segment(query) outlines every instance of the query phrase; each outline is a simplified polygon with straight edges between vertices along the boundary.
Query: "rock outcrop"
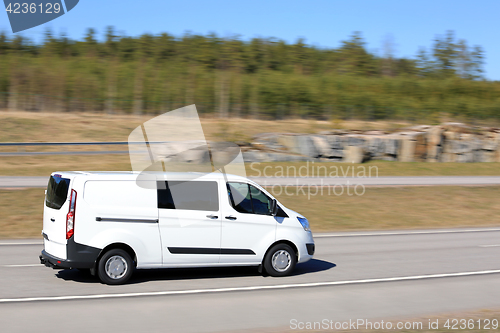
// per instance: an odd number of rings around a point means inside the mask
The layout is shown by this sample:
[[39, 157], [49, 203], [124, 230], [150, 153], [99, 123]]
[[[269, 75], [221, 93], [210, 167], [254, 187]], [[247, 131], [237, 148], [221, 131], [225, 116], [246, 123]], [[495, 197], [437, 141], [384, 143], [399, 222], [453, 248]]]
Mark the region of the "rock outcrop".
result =
[[244, 156], [246, 162], [323, 160], [359, 163], [370, 160], [380, 160], [410, 162], [500, 162], [500, 129], [496, 128], [473, 127], [460, 123], [446, 123], [436, 126], [421, 125], [408, 128], [392, 133], [387, 133], [380, 131], [351, 131], [337, 130], [325, 131], [318, 134], [265, 133], [256, 136], [249, 146], [243, 146]]

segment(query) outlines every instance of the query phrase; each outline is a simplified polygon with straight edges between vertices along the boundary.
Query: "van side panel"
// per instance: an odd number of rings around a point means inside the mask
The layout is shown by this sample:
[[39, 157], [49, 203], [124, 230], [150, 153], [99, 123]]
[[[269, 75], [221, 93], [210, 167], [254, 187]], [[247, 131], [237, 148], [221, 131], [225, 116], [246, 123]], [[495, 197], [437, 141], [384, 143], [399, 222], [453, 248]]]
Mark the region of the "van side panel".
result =
[[119, 243], [130, 246], [134, 251], [137, 257], [137, 268], [160, 267], [162, 263], [161, 243], [158, 222], [157, 196], [155, 188], [148, 189], [137, 186], [135, 180], [87, 180], [74, 185], [82, 190], [83, 196], [78, 197], [75, 224], [75, 242], [97, 248], [102, 249], [112, 244]]

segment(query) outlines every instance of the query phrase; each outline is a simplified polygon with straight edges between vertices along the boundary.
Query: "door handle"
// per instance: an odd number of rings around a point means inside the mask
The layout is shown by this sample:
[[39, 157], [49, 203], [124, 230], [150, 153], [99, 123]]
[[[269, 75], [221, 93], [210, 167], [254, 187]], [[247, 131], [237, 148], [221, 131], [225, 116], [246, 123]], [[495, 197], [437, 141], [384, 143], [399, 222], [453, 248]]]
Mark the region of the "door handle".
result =
[[55, 218], [53, 218], [49, 219], [53, 222], [55, 222]]
[[205, 217], [212, 219], [217, 219], [218, 217], [218, 216], [211, 214], [212, 215], [208, 215]]
[[233, 216], [229, 215], [231, 216], [226, 216], [225, 218], [229, 220], [236, 220], [237, 218]]

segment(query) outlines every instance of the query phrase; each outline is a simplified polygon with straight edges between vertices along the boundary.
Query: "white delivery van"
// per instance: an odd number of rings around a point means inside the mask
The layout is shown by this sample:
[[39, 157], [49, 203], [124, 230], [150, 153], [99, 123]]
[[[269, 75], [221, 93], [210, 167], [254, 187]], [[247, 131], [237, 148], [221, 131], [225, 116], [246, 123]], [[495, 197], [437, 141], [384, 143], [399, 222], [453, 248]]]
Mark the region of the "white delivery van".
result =
[[222, 266], [256, 266], [273, 276], [283, 276], [289, 274], [297, 263], [305, 262], [312, 258], [315, 250], [314, 241], [306, 218], [282, 205], [260, 186], [247, 178], [225, 174], [161, 173], [148, 180], [148, 186], [139, 186], [137, 180], [138, 174], [133, 172], [56, 172], [51, 175], [46, 193], [43, 222], [44, 249], [40, 256], [41, 263], [54, 269], [75, 268], [97, 275], [104, 284], [120, 284], [126, 282], [131, 276], [134, 269]]

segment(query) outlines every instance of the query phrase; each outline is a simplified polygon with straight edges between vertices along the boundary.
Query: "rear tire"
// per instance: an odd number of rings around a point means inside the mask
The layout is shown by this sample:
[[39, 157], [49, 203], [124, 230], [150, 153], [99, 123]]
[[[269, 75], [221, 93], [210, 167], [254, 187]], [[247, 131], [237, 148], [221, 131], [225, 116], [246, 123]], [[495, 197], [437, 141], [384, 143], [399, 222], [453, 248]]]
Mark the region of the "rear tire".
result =
[[281, 243], [282, 244], [277, 244], [270, 249], [266, 255], [263, 262], [265, 271], [270, 275], [275, 277], [279, 277], [289, 275], [293, 270], [295, 266], [297, 261], [297, 257], [295, 252], [289, 245]]
[[98, 276], [102, 283], [110, 285], [114, 285], [123, 284], [129, 280], [133, 273], [134, 263], [132, 259], [129, 254], [125, 251], [121, 249], [111, 249], [104, 254], [99, 261], [97, 270]]

